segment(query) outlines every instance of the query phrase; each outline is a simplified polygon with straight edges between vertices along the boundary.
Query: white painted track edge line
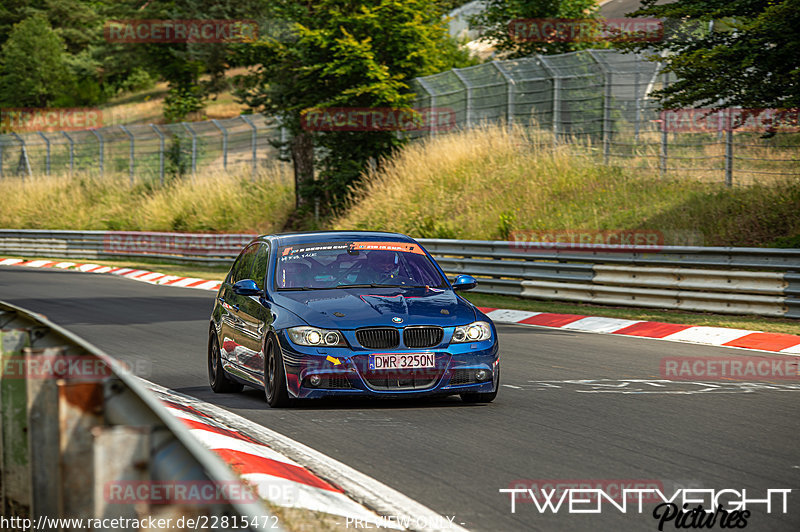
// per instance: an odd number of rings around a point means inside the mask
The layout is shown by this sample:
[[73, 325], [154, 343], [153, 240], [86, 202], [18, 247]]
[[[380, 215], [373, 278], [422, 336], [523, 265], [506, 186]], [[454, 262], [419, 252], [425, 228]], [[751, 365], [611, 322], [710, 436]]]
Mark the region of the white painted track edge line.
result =
[[800, 353], [794, 353], [782, 351], [772, 351], [734, 346], [707, 344], [676, 339], [671, 339], [667, 337], [660, 338], [641, 336], [617, 334], [616, 332], [592, 331], [585, 330], [567, 329], [560, 327], [546, 326], [542, 325], [521, 323], [504, 322], [499, 324], [505, 325], [540, 328], [556, 330], [572, 333], [583, 334], [593, 334], [614, 335], [620, 337], [625, 337], [646, 340], [650, 340], [667, 341], [676, 343], [719, 348], [733, 349], [787, 356], [800, 357]]
[[[338, 486], [349, 496], [359, 503], [380, 515], [406, 517], [413, 523], [418, 520], [436, 523], [443, 518], [440, 514], [379, 481], [297, 441], [215, 405], [147, 381], [143, 381], [149, 386], [166, 393], [182, 397], [199, 404], [215, 419], [235, 429], [253, 436], [257, 439], [302, 465], [318, 476]], [[453, 522], [446, 528], [410, 528], [409, 530], [424, 532], [442, 532], [446, 531], [465, 532], [468, 530]]]

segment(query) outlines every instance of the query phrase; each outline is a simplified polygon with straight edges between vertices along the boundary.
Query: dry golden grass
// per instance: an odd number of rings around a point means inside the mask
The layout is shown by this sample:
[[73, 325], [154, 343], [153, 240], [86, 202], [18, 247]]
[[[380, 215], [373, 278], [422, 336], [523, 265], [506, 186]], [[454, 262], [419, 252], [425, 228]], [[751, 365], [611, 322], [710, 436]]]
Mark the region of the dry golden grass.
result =
[[765, 245], [778, 239], [800, 235], [800, 179], [775, 180], [749, 187], [725, 188], [718, 177], [714, 182], [680, 176], [659, 177], [658, 172], [637, 168], [636, 161], [626, 161], [624, 167], [600, 165], [596, 157], [585, 156], [593, 147], [567, 142], [553, 150], [549, 136], [519, 127], [488, 126], [413, 143], [367, 178], [365, 185], [351, 196], [351, 208], [332, 224], [335, 228], [394, 230], [420, 237], [482, 239], [506, 239], [511, 231], [644, 229], [664, 232], [667, 244], [730, 245]]
[[37, 177], [23, 181], [17, 178], [0, 181], [0, 227], [20, 228], [103, 230], [195, 231], [204, 232], [252, 232], [265, 233], [280, 230], [294, 206], [293, 183], [289, 167], [281, 164], [266, 168], [253, 180], [248, 170], [228, 173], [214, 172], [169, 181], [163, 186], [156, 180], [138, 180], [133, 186], [129, 185], [127, 176], [106, 176], [102, 178], [88, 174], [72, 177]]

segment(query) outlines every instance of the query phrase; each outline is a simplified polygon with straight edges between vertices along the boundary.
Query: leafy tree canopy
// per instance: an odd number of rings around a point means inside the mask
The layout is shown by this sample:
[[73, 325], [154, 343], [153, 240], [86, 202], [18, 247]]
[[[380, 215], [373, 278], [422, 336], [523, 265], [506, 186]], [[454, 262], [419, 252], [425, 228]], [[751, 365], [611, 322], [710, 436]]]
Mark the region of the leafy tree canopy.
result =
[[656, 0], [643, 0], [641, 9], [627, 15], [633, 17], [654, 17], [679, 21], [691, 31], [681, 32], [679, 36], [655, 43], [629, 43], [618, 45], [623, 49], [650, 52], [652, 60], [663, 61], [666, 71], [674, 73], [679, 80], [657, 94], [665, 108], [695, 107], [794, 108], [800, 106], [800, 0], [679, 0], [665, 5], [656, 5]]

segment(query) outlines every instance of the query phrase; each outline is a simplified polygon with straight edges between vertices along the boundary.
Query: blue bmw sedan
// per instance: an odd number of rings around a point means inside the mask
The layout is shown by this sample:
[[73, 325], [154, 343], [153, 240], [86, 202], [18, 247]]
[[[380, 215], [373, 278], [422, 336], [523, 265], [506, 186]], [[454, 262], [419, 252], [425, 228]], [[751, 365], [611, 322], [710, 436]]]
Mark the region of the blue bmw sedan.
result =
[[332, 231], [260, 236], [247, 245], [237, 258], [218, 292], [210, 322], [208, 345], [208, 371], [211, 388], [216, 392], [238, 392], [246, 385], [263, 389], [270, 407], [288, 406], [297, 400], [336, 396], [406, 397], [459, 394], [464, 402], [489, 403], [498, 392], [500, 372], [497, 333], [490, 319], [456, 292], [476, 287], [476, 279], [464, 274], [450, 282], [428, 252], [411, 237], [395, 233], [348, 231]]

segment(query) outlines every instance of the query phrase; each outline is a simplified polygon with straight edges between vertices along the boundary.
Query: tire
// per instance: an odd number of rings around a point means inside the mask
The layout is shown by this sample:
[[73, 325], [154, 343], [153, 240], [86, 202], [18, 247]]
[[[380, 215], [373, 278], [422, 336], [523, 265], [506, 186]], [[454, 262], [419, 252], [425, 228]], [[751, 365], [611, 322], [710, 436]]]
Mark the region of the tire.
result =
[[264, 385], [265, 399], [271, 408], [279, 408], [291, 406], [292, 402], [288, 395], [285, 372], [280, 349], [272, 336], [269, 336], [265, 344]]
[[229, 378], [221, 364], [221, 354], [216, 333], [212, 330], [209, 335], [208, 350], [208, 367], [209, 383], [212, 390], [216, 393], [232, 393], [239, 392], [243, 389], [243, 385]]
[[491, 392], [473, 392], [460, 394], [462, 401], [466, 403], [479, 404], [491, 403], [496, 397], [499, 389], [500, 377], [500, 369], [498, 364], [495, 382], [495, 389]]

